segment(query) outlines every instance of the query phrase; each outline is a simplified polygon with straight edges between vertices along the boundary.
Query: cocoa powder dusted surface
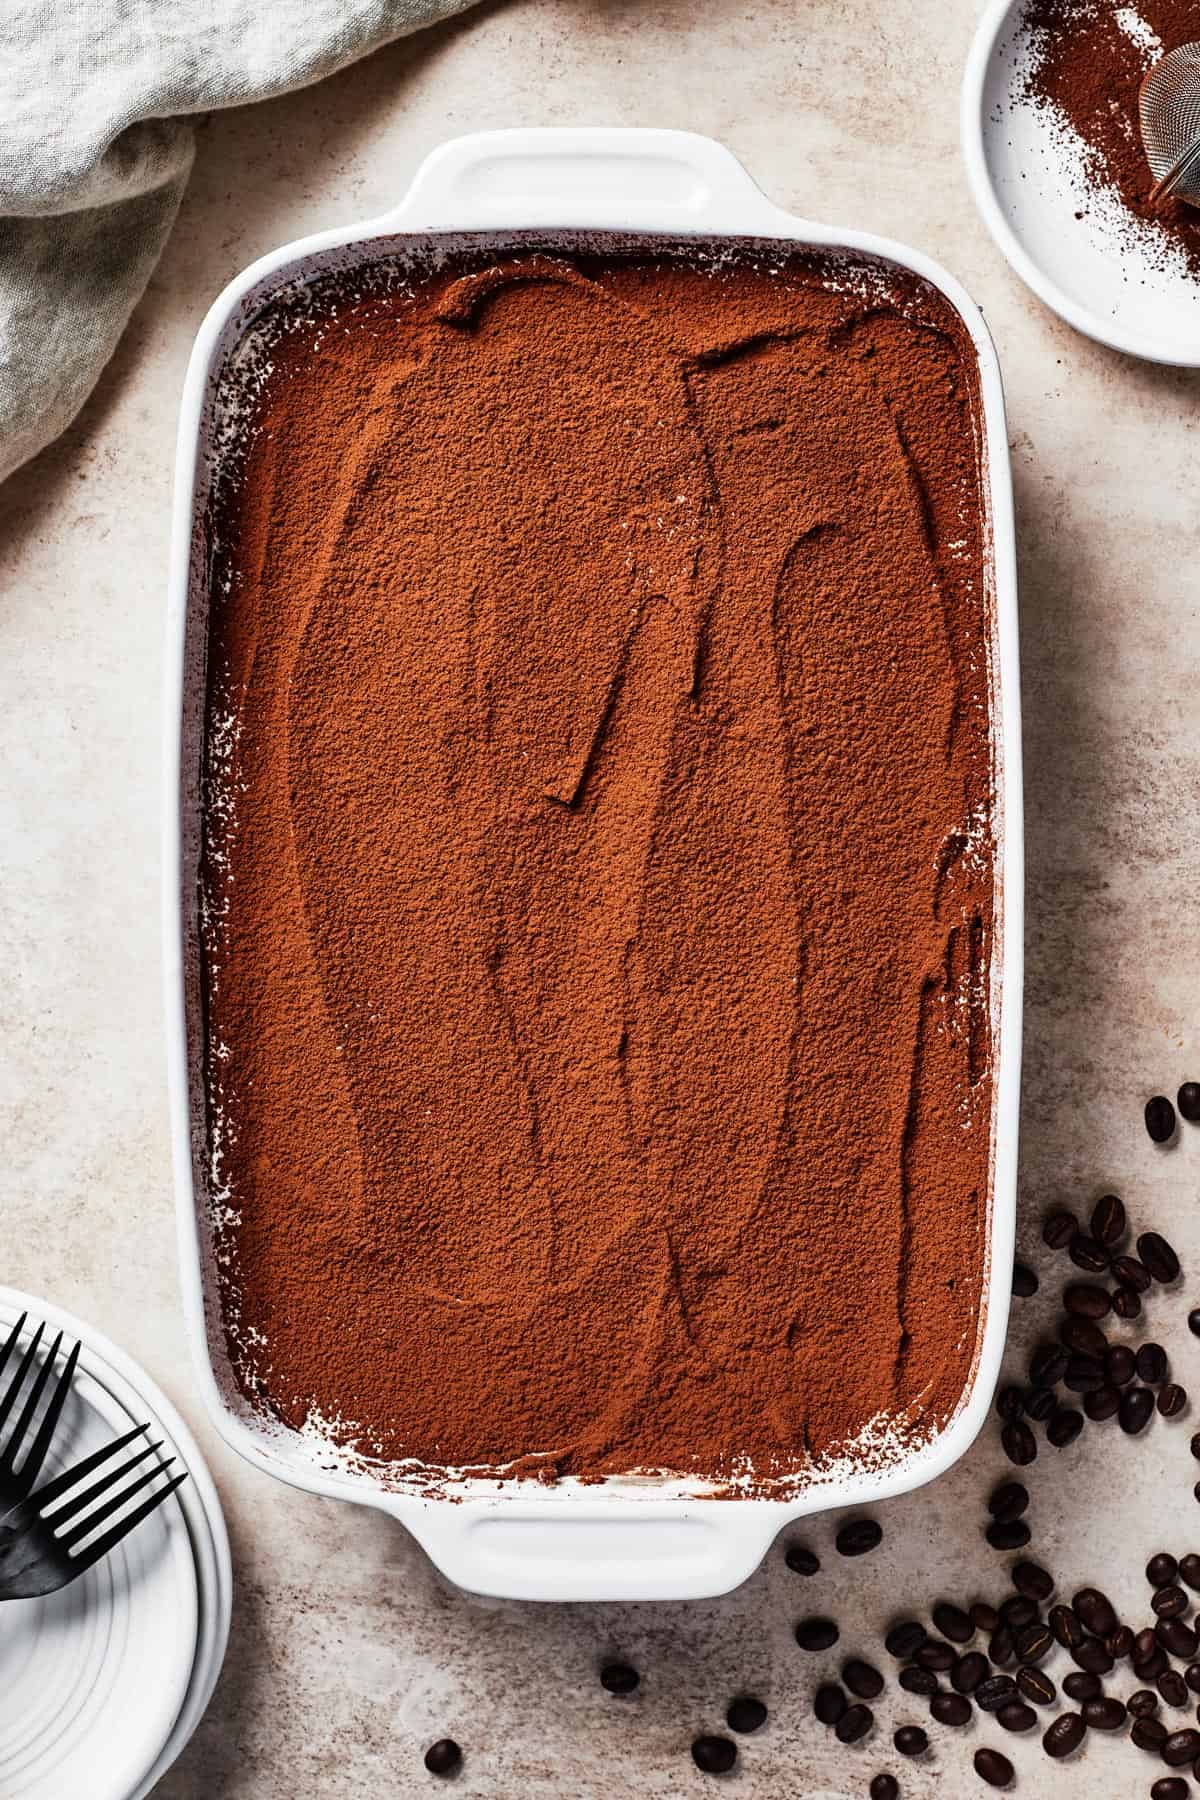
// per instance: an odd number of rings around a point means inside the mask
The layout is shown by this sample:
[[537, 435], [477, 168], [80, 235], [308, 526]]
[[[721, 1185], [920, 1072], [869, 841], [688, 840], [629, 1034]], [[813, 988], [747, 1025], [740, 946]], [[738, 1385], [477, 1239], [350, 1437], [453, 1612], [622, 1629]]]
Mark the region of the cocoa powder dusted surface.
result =
[[275, 1415], [388, 1462], [556, 1478], [667, 1469], [729, 1483], [796, 1484], [841, 1457], [880, 1458], [945, 1423], [968, 1384], [979, 1328], [990, 1171], [992, 844], [985, 523], [974, 355], [956, 316], [935, 292], [896, 273], [753, 251], [707, 266], [681, 251], [552, 256], [533, 249], [501, 262], [468, 250], [447, 267], [322, 279], [278, 325], [241, 445], [214, 503], [203, 876], [207, 1083], [213, 1204], [230, 1353], [246, 1394]]

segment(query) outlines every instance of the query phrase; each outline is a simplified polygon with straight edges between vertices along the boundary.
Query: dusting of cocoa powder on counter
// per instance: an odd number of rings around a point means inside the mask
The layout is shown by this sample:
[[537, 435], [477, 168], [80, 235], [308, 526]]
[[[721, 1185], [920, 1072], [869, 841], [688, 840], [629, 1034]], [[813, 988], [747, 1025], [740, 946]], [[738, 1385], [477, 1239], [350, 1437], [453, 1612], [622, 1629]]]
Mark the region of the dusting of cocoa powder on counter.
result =
[[978, 388], [970, 339], [940, 295], [905, 275], [748, 249], [724, 263], [678, 252], [458, 257], [450, 267], [324, 278], [278, 326], [236, 462], [214, 508], [203, 868], [210, 1158], [230, 1352], [246, 1392], [291, 1425], [311, 1423], [364, 1453], [437, 1471], [486, 1468], [545, 1477], [670, 1469], [726, 1482], [798, 1480], [845, 1454], [870, 1461], [946, 1422], [968, 1383], [979, 1332], [990, 1170], [992, 860], [987, 567]]

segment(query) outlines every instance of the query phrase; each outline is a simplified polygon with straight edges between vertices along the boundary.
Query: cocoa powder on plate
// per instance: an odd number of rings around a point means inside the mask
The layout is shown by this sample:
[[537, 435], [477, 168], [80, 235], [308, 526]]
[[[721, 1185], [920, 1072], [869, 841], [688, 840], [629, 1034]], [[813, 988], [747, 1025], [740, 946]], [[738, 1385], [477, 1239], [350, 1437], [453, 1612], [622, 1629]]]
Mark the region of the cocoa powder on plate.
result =
[[666, 1468], [727, 1481], [797, 1480], [841, 1453], [872, 1457], [945, 1423], [968, 1382], [979, 1327], [990, 1157], [992, 860], [985, 526], [974, 354], [955, 314], [930, 288], [897, 273], [751, 250], [724, 264], [678, 253], [553, 256], [532, 251], [500, 262], [482, 250], [411, 276], [393, 264], [280, 301], [270, 359], [256, 371], [250, 424], [214, 503], [203, 880], [207, 1082], [218, 1257], [231, 1355], [246, 1392], [291, 1425], [310, 1423], [364, 1453], [437, 1471], [487, 1468], [547, 1479]]

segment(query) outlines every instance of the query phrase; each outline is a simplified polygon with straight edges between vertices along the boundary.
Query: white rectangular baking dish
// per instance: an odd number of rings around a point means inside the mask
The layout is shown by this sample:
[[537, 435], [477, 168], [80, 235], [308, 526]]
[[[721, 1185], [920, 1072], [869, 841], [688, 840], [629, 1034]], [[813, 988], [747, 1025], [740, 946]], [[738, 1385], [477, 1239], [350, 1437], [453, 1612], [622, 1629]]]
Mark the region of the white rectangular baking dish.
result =
[[[565, 129], [497, 132], [453, 140], [427, 158], [398, 209], [366, 224], [319, 234], [280, 249], [249, 267], [218, 298], [197, 335], [182, 399], [171, 551], [166, 689], [164, 864], [165, 980], [173, 1151], [185, 1306], [201, 1386], [214, 1423], [230, 1445], [258, 1467], [312, 1492], [378, 1506], [400, 1518], [443, 1572], [467, 1589], [502, 1596], [547, 1600], [698, 1598], [726, 1591], [749, 1576], [784, 1523], [808, 1513], [873, 1502], [931, 1480], [961, 1456], [987, 1416], [1005, 1339], [1013, 1252], [1022, 979], [1022, 833], [1016, 584], [1009, 468], [1002, 391], [996, 355], [980, 314], [955, 280], [925, 257], [872, 235], [813, 226], [772, 205], [723, 146], [700, 136], [661, 130]], [[336, 1456], [329, 1446], [261, 1418], [240, 1396], [229, 1368], [218, 1311], [203, 1173], [204, 1113], [199, 1059], [198, 906], [199, 789], [207, 599], [203, 507], [218, 448], [210, 441], [213, 393], [224, 361], [265, 298], [284, 282], [420, 242], [483, 233], [501, 246], [530, 230], [707, 239], [751, 238], [866, 256], [912, 271], [941, 290], [963, 319], [978, 356], [984, 415], [983, 475], [990, 509], [993, 637], [989, 647], [997, 777], [996, 947], [991, 975], [998, 1048], [993, 1107], [993, 1161], [983, 1318], [971, 1379], [958, 1410], [941, 1434], [894, 1466], [825, 1479], [789, 1499], [712, 1499], [697, 1484], [680, 1480], [618, 1479], [600, 1486], [464, 1483], [450, 1499], [392, 1485]]]

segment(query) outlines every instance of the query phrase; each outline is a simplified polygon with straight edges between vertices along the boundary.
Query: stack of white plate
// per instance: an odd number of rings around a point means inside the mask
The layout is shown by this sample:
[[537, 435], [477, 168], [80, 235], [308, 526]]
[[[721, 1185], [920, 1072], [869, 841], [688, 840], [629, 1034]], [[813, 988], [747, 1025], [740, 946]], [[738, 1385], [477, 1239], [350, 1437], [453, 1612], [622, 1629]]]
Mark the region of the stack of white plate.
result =
[[41, 1300], [0, 1286], [0, 1342], [23, 1312], [31, 1329], [45, 1319], [50, 1335], [64, 1331], [64, 1351], [75, 1338], [82, 1342], [77, 1378], [44, 1473], [57, 1473], [142, 1422], [190, 1479], [107, 1557], [69, 1587], [42, 1599], [5, 1602], [0, 1610], [0, 1796], [13, 1800], [142, 1800], [179, 1754], [207, 1706], [221, 1666], [230, 1625], [231, 1573], [228, 1541], [217, 1495], [193, 1438], [169, 1401], [128, 1357], [87, 1325]]

